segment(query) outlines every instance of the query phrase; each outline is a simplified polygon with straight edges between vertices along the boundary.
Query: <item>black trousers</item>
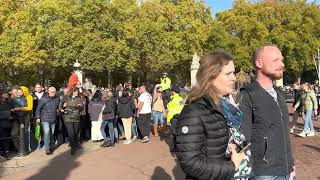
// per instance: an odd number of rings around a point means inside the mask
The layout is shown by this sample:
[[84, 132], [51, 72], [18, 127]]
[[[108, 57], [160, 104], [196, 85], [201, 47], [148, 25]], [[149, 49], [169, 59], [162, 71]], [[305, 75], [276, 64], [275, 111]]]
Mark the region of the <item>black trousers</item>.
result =
[[[0, 127], [0, 138], [3, 138], [1, 139], [0, 140], [0, 151], [4, 152], [9, 151], [10, 143], [11, 142], [10, 137], [11, 128], [9, 127]], [[9, 139], [4, 139], [7, 138]]]
[[60, 114], [57, 118], [54, 134], [54, 139], [57, 140], [59, 146], [60, 145], [65, 143], [65, 139], [66, 139], [68, 135], [67, 136], [67, 132], [63, 116], [61, 115]]
[[79, 126], [80, 130], [79, 128], [79, 133], [80, 141], [86, 141], [91, 139], [91, 123], [89, 115], [81, 115], [80, 120]]
[[73, 149], [79, 146], [79, 122], [65, 122], [65, 124], [68, 134], [70, 145], [72, 149]]
[[[13, 123], [13, 127], [11, 133], [11, 135], [16, 136], [16, 135], [23, 136], [23, 140], [25, 145], [25, 148], [28, 152], [30, 149], [30, 123], [32, 115], [31, 112], [22, 111], [18, 111], [13, 114], [15, 114], [14, 119], [19, 123], [17, 124]], [[14, 141], [14, 144], [18, 150], [19, 148], [20, 140], [22, 139], [18, 138], [16, 139], [18, 140]], [[20, 130], [19, 132], [21, 126], [25, 127], [24, 128], [24, 134], [22, 135], [20, 134]]]
[[171, 99], [171, 91], [169, 90], [165, 90], [163, 93], [163, 100], [165, 108], [166, 110], [167, 108], [167, 106]]
[[137, 125], [142, 137], [142, 138], [146, 136], [149, 136], [150, 132], [151, 117], [151, 113], [147, 113], [149, 114], [139, 114], [139, 118], [137, 120]]

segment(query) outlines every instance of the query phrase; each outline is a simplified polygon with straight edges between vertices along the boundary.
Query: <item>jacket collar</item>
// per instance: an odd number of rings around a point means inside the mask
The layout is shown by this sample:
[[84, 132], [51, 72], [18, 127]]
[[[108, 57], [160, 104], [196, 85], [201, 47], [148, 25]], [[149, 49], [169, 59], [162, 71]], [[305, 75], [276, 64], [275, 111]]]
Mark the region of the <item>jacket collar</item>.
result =
[[197, 101], [197, 103], [204, 105], [211, 109], [216, 110], [218, 110], [219, 109], [215, 103], [214, 102], [214, 101], [210, 96], [206, 95], [204, 96]]
[[[258, 89], [266, 91], [260, 84], [259, 82], [254, 79], [255, 80], [252, 80], [250, 84], [252, 85], [250, 86], [253, 86], [255, 88], [260, 88]], [[276, 93], [280, 92], [277, 90], [279, 89], [274, 86], [274, 85], [272, 87], [278, 92]]]

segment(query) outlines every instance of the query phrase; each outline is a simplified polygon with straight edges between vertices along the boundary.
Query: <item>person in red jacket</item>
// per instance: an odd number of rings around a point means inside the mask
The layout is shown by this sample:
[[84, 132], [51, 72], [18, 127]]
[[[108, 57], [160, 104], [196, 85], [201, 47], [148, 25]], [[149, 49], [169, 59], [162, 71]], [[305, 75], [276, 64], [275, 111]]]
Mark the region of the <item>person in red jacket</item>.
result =
[[67, 87], [67, 91], [71, 90], [73, 87], [74, 87], [80, 82], [78, 77], [74, 71], [69, 78], [68, 84]]

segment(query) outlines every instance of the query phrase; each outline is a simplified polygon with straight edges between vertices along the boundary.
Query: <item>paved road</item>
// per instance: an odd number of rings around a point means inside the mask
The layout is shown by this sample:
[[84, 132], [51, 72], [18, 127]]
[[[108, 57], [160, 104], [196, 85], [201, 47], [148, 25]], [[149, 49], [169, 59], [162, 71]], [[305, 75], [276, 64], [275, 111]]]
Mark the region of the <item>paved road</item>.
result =
[[[7, 174], [0, 179], [2, 180], [20, 180], [24, 179], [31, 180], [59, 180], [72, 179], [77, 180], [100, 179], [104, 179], [133, 180], [131, 179], [148, 180], [150, 179], [155, 180], [184, 179], [184, 174], [175, 159], [169, 152], [169, 148], [166, 142], [157, 137], [153, 137], [149, 143], [145, 144], [138, 142], [128, 145], [119, 144], [119, 145], [113, 148], [100, 148], [98, 144], [89, 143], [84, 145], [84, 149], [83, 152], [78, 152], [76, 156], [71, 156], [67, 146], [60, 147], [60, 150], [55, 152], [55, 154], [50, 160], [45, 156], [43, 151], [39, 151], [31, 154], [28, 160], [18, 159], [20, 165], [24, 165], [28, 167], [16, 168], [14, 171], [13, 168], [3, 168], [3, 175]], [[9, 165], [15, 165], [15, 161], [12, 161]], [[46, 158], [43, 161], [39, 158]]]
[[[92, 179], [129, 180], [133, 179], [146, 180], [164, 180], [183, 179], [184, 175], [175, 158], [171, 156], [167, 142], [157, 137], [153, 137], [149, 143], [145, 144], [138, 142], [128, 145], [120, 144], [113, 148], [100, 148], [99, 144], [89, 143], [85, 144], [83, 152], [78, 152], [76, 156], [71, 156], [67, 146], [65, 145], [61, 147], [55, 152], [53, 156], [45, 156], [42, 150], [36, 152], [24, 158], [11, 160], [5, 163], [1, 163], [0, 168], [1, 180], [20, 180], [24, 179], [31, 180], [85, 180]], [[301, 138], [293, 135], [291, 137], [294, 155], [297, 167], [298, 180], [320, 180], [320, 134], [314, 137]], [[25, 166], [23, 167], [13, 168], [17, 166]], [[316, 126], [318, 127], [319, 122], [316, 122]]]

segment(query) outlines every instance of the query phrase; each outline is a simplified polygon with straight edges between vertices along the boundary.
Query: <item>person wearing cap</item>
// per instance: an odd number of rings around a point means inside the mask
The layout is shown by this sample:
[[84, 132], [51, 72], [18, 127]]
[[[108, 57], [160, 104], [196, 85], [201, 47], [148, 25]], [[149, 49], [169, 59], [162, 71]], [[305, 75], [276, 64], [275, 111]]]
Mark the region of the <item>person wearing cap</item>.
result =
[[170, 90], [171, 86], [171, 80], [168, 76], [168, 73], [164, 72], [166, 73], [163, 73], [163, 77], [160, 79], [161, 85], [161, 87], [163, 91], [168, 90]]
[[182, 110], [184, 106], [184, 99], [179, 95], [180, 89], [180, 88], [177, 84], [173, 84], [171, 88], [171, 94], [172, 92], [171, 99], [166, 107], [168, 107], [167, 122], [169, 125], [171, 121], [174, 115], [179, 114]]
[[161, 89], [163, 92], [163, 98], [165, 107], [167, 110], [167, 105], [170, 100], [171, 92], [170, 93], [171, 84], [171, 80], [168, 76], [168, 73], [164, 72], [162, 78], [160, 78], [160, 83]]
[[76, 85], [80, 83], [80, 81], [75, 71], [73, 71], [69, 78], [68, 83], [66, 90], [67, 92], [71, 90], [72, 90], [72, 88], [76, 86]]

